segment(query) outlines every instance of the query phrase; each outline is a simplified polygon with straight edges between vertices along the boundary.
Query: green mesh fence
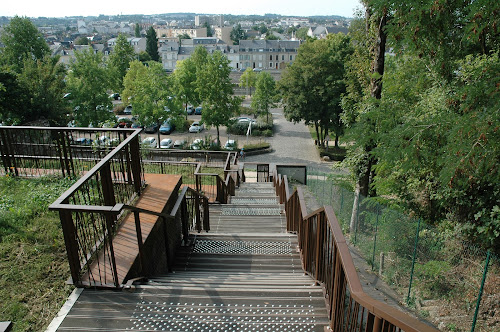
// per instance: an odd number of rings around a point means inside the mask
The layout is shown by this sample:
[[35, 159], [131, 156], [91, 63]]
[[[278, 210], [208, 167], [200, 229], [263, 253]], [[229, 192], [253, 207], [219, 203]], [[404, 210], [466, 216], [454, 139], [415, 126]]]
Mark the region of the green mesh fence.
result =
[[[332, 206], [347, 239], [356, 247], [371, 266], [373, 271], [385, 280], [400, 296], [401, 301], [414, 308], [422, 317], [431, 319], [442, 331], [500, 331], [500, 259], [490, 252], [487, 270], [485, 266], [488, 255], [487, 252], [469, 243], [464, 242], [448, 232], [427, 224], [397, 210], [379, 204], [373, 200], [360, 197], [355, 205], [355, 193], [336, 183], [333, 177], [326, 173], [308, 169], [308, 188], [321, 206], [328, 205]], [[478, 302], [481, 289], [482, 293]]]

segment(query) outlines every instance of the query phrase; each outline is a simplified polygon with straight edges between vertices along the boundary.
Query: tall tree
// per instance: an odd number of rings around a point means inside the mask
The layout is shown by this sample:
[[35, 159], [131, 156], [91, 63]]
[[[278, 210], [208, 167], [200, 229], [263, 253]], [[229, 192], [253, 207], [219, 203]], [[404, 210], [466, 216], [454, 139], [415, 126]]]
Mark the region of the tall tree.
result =
[[115, 91], [122, 91], [123, 87], [123, 79], [129, 67], [130, 62], [134, 60], [136, 56], [133, 46], [128, 42], [127, 37], [123, 34], [119, 34], [117, 38], [116, 43], [110, 56], [108, 62], [108, 67], [110, 70], [110, 78], [111, 88]]
[[81, 52], [75, 52], [76, 59], [70, 66], [70, 71], [67, 79], [68, 85], [68, 89], [72, 96], [71, 103], [77, 125], [85, 127], [90, 125], [97, 127], [103, 123], [114, 119], [114, 115], [111, 111], [111, 102], [107, 94], [108, 82], [108, 71], [101, 52], [94, 53], [92, 49], [88, 49]]
[[213, 36], [212, 29], [208, 21], [207, 20], [203, 26], [207, 29], [206, 30], [207, 37], [211, 37]]
[[301, 45], [297, 56], [293, 64], [286, 69], [279, 84], [283, 97], [285, 117], [290, 121], [298, 122], [304, 120], [306, 124], [314, 124], [320, 145], [324, 145], [324, 139], [332, 129], [336, 135], [336, 145], [343, 129], [343, 125], [340, 120], [343, 110], [340, 104], [341, 96], [345, 91], [344, 77], [345, 73], [344, 62], [352, 52], [349, 43], [349, 38], [342, 34], [338, 34], [322, 40], [311, 40]]
[[[137, 114], [139, 122], [145, 125], [158, 124], [168, 119], [175, 121], [181, 117], [181, 107], [180, 103], [177, 99], [172, 97], [174, 89], [173, 78], [164, 71], [161, 64], [153, 61], [149, 62], [147, 67], [139, 61], [132, 61], [130, 69], [125, 76], [124, 83], [125, 88], [123, 93], [124, 97], [130, 100], [135, 114]], [[160, 134], [158, 131], [158, 140], [160, 140]]]
[[241, 40], [245, 40], [248, 38], [247, 35], [243, 29], [242, 30], [241, 24], [238, 23], [238, 25], [232, 28], [234, 29], [231, 30], [230, 37], [231, 39], [235, 45], [239, 45], [239, 41]]
[[252, 70], [254, 69], [250, 68], [247, 68], [240, 77], [239, 82], [239, 86], [242, 87], [248, 88], [249, 94], [251, 97], [252, 93], [252, 88], [254, 88], [257, 81], [257, 73]]
[[199, 73], [197, 79], [198, 88], [197, 89], [203, 102], [203, 106], [202, 121], [209, 126], [215, 126], [217, 130], [217, 141], [220, 142], [220, 136], [219, 127], [223, 125], [228, 125], [230, 120], [239, 110], [242, 99], [233, 95], [232, 84], [229, 76], [231, 71], [228, 58], [219, 51], [217, 51], [207, 57], [207, 62]]
[[147, 30], [146, 37], [146, 51], [150, 56], [152, 61], [154, 61], [159, 62], [160, 60], [158, 50], [158, 39], [156, 33], [156, 32], [152, 26]]
[[0, 48], [0, 64], [10, 66], [15, 72], [20, 73], [23, 67], [25, 58], [34, 61], [42, 59], [46, 56], [50, 55], [50, 50], [42, 35], [35, 26], [28, 18], [16, 16], [10, 20], [9, 24], [4, 27], [0, 40], [4, 44], [4, 48]]
[[31, 111], [29, 116], [24, 120], [28, 121], [42, 119], [47, 119], [52, 126], [59, 126], [66, 125], [69, 111], [67, 100], [62, 98], [65, 92], [66, 86], [65, 82], [66, 74], [66, 70], [63, 64], [58, 62], [59, 58], [47, 57], [37, 60], [36, 62], [26, 59], [24, 65], [23, 71], [18, 78], [19, 82], [25, 86], [31, 98], [29, 103]]
[[256, 83], [256, 90], [251, 103], [251, 107], [256, 110], [258, 114], [262, 115], [266, 114], [266, 122], [270, 121], [269, 120], [269, 112], [271, 107], [275, 107], [275, 103], [277, 98], [277, 93], [275, 80], [273, 78], [268, 72], [263, 72], [258, 75]]
[[187, 110], [188, 104], [199, 105], [199, 96], [196, 90], [196, 66], [194, 62], [191, 58], [186, 58], [188, 59], [178, 61], [173, 76], [175, 80], [177, 96], [181, 98], [185, 106], [186, 114], [186, 120], [187, 118]]
[[141, 29], [139, 23], [136, 23], [135, 25], [134, 32], [134, 36], [138, 38], [142, 37], [141, 36]]

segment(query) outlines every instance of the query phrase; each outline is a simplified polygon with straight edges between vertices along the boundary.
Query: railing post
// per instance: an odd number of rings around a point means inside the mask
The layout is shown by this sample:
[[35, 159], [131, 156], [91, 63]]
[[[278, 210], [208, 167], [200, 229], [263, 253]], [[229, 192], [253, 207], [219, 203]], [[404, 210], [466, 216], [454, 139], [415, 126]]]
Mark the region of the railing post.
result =
[[200, 199], [198, 194], [195, 194], [195, 204], [196, 222], [196, 229], [198, 232], [199, 234], [201, 231], [201, 224], [200, 205]]
[[81, 283], [80, 276], [80, 262], [78, 252], [78, 243], [76, 239], [76, 229], [74, 225], [71, 212], [64, 210], [59, 210], [59, 214], [63, 231], [63, 232], [70, 270], [74, 285], [78, 287]]
[[203, 227], [206, 232], [208, 232], [210, 229], [209, 216], [209, 203], [207, 198], [204, 198], [202, 199], [203, 203], [203, 223]]
[[[108, 206], [114, 206], [116, 203], [115, 199], [110, 166], [108, 162], [100, 169], [101, 183], [103, 196], [104, 200], [104, 204]], [[113, 246], [113, 232], [116, 220], [116, 216], [110, 213], [106, 213], [105, 216], [107, 228], [107, 233], [108, 233], [106, 237], [109, 241], [109, 246], [111, 255], [111, 259], [113, 271], [114, 282], [116, 287], [119, 287], [119, 282], [117, 273], [116, 266], [115, 254]]]
[[143, 243], [141, 227], [140, 222], [140, 216], [138, 211], [134, 211], [133, 213], [134, 213], [136, 232], [138, 245], [139, 254], [140, 266], [141, 273], [144, 274], [145, 270], [145, 261], [143, 249]]
[[141, 167], [140, 151], [138, 135], [130, 141], [130, 157], [128, 161], [131, 165], [134, 184], [134, 188], [137, 194], [140, 194], [142, 184]]
[[414, 269], [416, 258], [419, 235], [419, 232], [421, 219], [419, 217], [418, 221], [416, 234], [415, 239], [414, 250], [412, 262], [412, 266], [411, 270], [409, 286], [407, 298], [406, 302], [407, 302], [408, 305], [410, 301], [410, 299], [412, 284]]
[[320, 261], [321, 251], [320, 253], [321, 245], [321, 233], [322, 227], [321, 227], [323, 216], [324, 218], [324, 213], [321, 213], [317, 215], [316, 222], [316, 241], [315, 246], [316, 244], [315, 261], [315, 276], [316, 284], [319, 285], [320, 277]]

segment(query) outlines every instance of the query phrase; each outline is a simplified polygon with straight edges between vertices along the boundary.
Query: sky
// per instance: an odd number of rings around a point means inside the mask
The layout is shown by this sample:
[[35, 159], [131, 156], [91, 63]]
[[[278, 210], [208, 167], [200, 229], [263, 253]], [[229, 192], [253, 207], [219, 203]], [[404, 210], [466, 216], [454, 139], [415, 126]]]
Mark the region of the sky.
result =
[[279, 0], [275, 1], [253, 0], [246, 1], [234, 0], [227, 0], [209, 1], [205, 0], [175, 1], [128, 1], [108, 0], [100, 1], [94, 0], [72, 1], [48, 0], [27, 0], [21, 1], [5, 0], [0, 7], [0, 16], [19, 16], [36, 17], [97, 16], [101, 14], [107, 15], [136, 14], [190, 13], [205, 14], [262, 15], [268, 13], [289, 16], [340, 15], [346, 17], [353, 17], [354, 9], [360, 6], [359, 0], [316, 0], [311, 3], [303, 0]]

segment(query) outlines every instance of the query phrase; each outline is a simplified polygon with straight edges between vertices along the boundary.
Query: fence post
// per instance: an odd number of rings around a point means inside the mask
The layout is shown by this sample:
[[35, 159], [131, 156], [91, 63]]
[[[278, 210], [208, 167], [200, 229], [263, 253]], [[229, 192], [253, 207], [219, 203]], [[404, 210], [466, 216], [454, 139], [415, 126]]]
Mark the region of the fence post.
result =
[[421, 219], [420, 217], [418, 220], [416, 235], [415, 240], [414, 251], [413, 255], [411, 272], [410, 277], [409, 288], [407, 298], [407, 306], [409, 303], [413, 277], [415, 261], [416, 259], [417, 248], [419, 236], [419, 231]]
[[376, 227], [374, 237], [374, 241], [372, 257], [372, 264], [371, 262], [372, 267], [372, 271], [374, 270], [375, 254], [377, 237], [379, 218], [380, 207], [377, 203], [376, 225]]
[[360, 214], [359, 208], [361, 197], [361, 195], [358, 191], [358, 197], [359, 195], [357, 202], [356, 218], [355, 235], [354, 240], [354, 244], [358, 243], [357, 242], [357, 235], [359, 227], [359, 212]]
[[475, 327], [479, 309], [482, 295], [486, 278], [488, 271], [488, 267], [490, 259], [490, 255], [491, 253], [488, 249], [487, 254], [487, 256], [483, 273], [483, 276], [480, 288], [478, 295], [475, 311], [472, 324], [471, 331], [472, 332], [474, 332]]

